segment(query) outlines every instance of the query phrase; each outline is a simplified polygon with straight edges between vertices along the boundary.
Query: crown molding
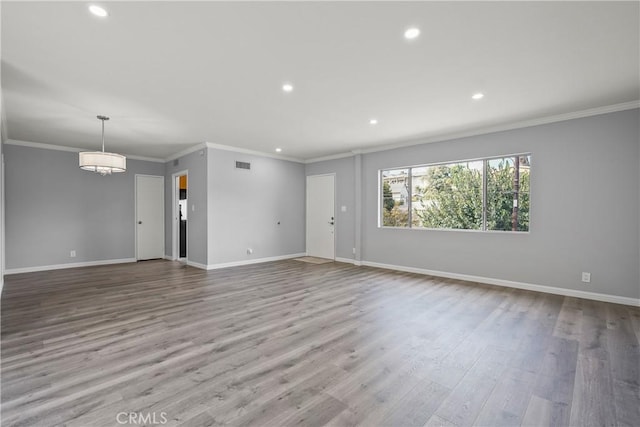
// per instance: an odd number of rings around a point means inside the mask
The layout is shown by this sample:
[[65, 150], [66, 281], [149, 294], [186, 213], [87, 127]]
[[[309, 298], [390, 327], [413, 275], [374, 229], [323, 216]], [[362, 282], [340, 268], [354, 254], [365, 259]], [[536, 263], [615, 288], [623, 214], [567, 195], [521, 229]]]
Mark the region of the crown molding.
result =
[[352, 157], [360, 153], [355, 152], [360, 150], [354, 150], [354, 151], [325, 156], [315, 158], [307, 159], [303, 162], [306, 164], [310, 164], [325, 161], [339, 159], [343, 158]]
[[248, 149], [219, 144], [216, 143], [206, 142], [206, 147], [220, 150], [229, 151], [252, 155], [271, 158], [299, 163], [305, 163], [305, 161], [301, 159], [292, 157], [285, 156], [274, 154]]
[[13, 145], [33, 148], [37, 148], [50, 150], [70, 152], [79, 152], [84, 150], [77, 148], [61, 146], [50, 144], [39, 143], [27, 141], [9, 139], [4, 143], [8, 145]]
[[[356, 149], [346, 152], [319, 157], [306, 159], [285, 156], [209, 142], [201, 142], [165, 158], [148, 157], [125, 154], [128, 159], [163, 163], [168, 162], [204, 148], [209, 148], [246, 154], [306, 164], [351, 157], [357, 155], [378, 152], [430, 143], [447, 141], [455, 139], [536, 126], [633, 109], [640, 108], [640, 100], [628, 102], [573, 112], [521, 121], [508, 123], [456, 132], [442, 134], [429, 137], [416, 138], [395, 143]], [[10, 139], [6, 139], [5, 144], [69, 152], [77, 152], [86, 151], [85, 149]]]
[[196, 151], [206, 148], [206, 143], [202, 142], [189, 147], [169, 156], [163, 160], [167, 162], [174, 160], [187, 155]]
[[407, 147], [429, 143], [440, 142], [456, 139], [493, 133], [548, 124], [616, 112], [640, 108], [640, 100], [634, 100], [629, 102], [600, 107], [568, 113], [509, 123], [486, 127], [482, 127], [464, 131], [442, 134], [430, 137], [412, 139], [407, 141], [362, 149], [362, 153], [371, 153]]
[[[62, 146], [50, 144], [32, 142], [28, 141], [16, 140], [12, 139], [8, 139], [4, 144], [11, 145], [20, 146], [34, 148], [44, 149], [57, 151], [72, 152], [76, 153], [81, 152], [87, 151], [87, 149], [83, 149], [75, 147]], [[165, 163], [165, 160], [159, 158], [131, 155], [125, 153], [126, 159], [136, 160], [147, 161], [159, 163]]]

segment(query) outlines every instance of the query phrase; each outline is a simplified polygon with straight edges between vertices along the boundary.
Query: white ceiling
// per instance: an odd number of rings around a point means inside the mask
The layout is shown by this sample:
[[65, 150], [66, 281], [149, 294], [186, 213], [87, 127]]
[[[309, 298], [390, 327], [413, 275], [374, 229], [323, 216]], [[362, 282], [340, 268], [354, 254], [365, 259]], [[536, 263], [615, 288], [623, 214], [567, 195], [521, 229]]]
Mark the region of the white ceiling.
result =
[[[111, 15], [104, 20], [89, 14], [86, 2], [2, 2], [2, 87], [9, 139], [92, 149], [100, 146], [100, 122], [94, 117], [101, 113], [112, 117], [106, 124], [107, 151], [162, 158], [204, 141], [274, 154], [275, 147], [282, 147], [284, 156], [307, 159], [366, 148], [639, 100], [639, 2], [471, 2], [101, 2]], [[422, 30], [420, 37], [410, 42], [403, 38], [404, 29], [414, 24]], [[296, 89], [288, 95], [280, 89], [284, 81], [291, 81]], [[479, 102], [470, 98], [476, 91], [486, 94]], [[368, 123], [374, 116], [380, 123], [374, 127]]]

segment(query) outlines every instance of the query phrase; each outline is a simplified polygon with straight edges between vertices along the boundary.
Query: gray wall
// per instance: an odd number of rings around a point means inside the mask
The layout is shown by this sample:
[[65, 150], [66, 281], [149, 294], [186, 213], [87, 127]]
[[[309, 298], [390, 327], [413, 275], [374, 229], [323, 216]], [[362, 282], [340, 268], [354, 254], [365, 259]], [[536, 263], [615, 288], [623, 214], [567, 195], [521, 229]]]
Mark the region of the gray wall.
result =
[[[127, 159], [127, 169], [125, 173], [104, 177], [78, 169], [78, 153], [10, 145], [4, 145], [6, 183], [6, 269], [130, 258], [135, 258], [135, 203], [134, 196], [135, 174], [164, 175], [164, 164]], [[69, 256], [72, 249], [78, 254], [74, 259]]]
[[[362, 155], [362, 261], [462, 274], [634, 298], [640, 298], [640, 159], [639, 110], [621, 112], [521, 129], [371, 153]], [[394, 229], [378, 228], [378, 170], [386, 168], [485, 157], [520, 152], [532, 152], [531, 201], [531, 233], [517, 233]], [[338, 205], [347, 203], [358, 195], [354, 183], [354, 168], [348, 168], [354, 157], [307, 164], [306, 175], [335, 172], [337, 177]], [[341, 228], [337, 232], [337, 256], [348, 258], [356, 237]], [[581, 282], [581, 271], [590, 272], [592, 281], [588, 284]], [[359, 224], [358, 218], [348, 216], [341, 221]]]
[[188, 206], [187, 221], [187, 258], [190, 262], [194, 262], [203, 265], [207, 265], [207, 208], [208, 204], [207, 197], [207, 161], [206, 148], [202, 148], [177, 159], [177, 165], [175, 160], [166, 163], [165, 172], [165, 256], [172, 257], [173, 248], [172, 229], [173, 214], [172, 209], [173, 191], [172, 174], [188, 170], [187, 195]]
[[[350, 157], [307, 164], [305, 170], [306, 176], [335, 173], [336, 177], [336, 226], [335, 230], [336, 248], [336, 257], [347, 259], [354, 259], [353, 248], [356, 247], [355, 236], [356, 221], [355, 204], [355, 157]], [[346, 212], [341, 211], [342, 206], [346, 207]]]
[[3, 101], [0, 93], [0, 175], [0, 295], [4, 283], [5, 261], [5, 195], [4, 191], [5, 179], [4, 154], [4, 143], [6, 139], [6, 127], [3, 110]]
[[[271, 158], [209, 148], [208, 153], [209, 248], [208, 265], [236, 262], [301, 253], [305, 251], [305, 217], [304, 213], [305, 197], [305, 168], [303, 164]], [[235, 161], [251, 162], [251, 170], [235, 169]], [[247, 248], [253, 248], [253, 254], [247, 254]]]
[[4, 250], [5, 244], [5, 224], [4, 220], [5, 212], [5, 204], [4, 185], [5, 181], [4, 152], [4, 122], [0, 122], [0, 188], [0, 293], [2, 288], [4, 280], [5, 262]]
[[[533, 127], [368, 154], [363, 157], [364, 210], [363, 257], [367, 261], [457, 273], [635, 298], [640, 298], [639, 249], [639, 198], [638, 179], [640, 158], [638, 109]], [[380, 168], [492, 156], [519, 152], [532, 152], [531, 199], [531, 230], [529, 234], [450, 231], [383, 229], [377, 227], [378, 191], [377, 175]], [[588, 284], [581, 283], [582, 271], [590, 272], [592, 281]]]
[[[305, 176], [336, 172], [337, 194], [337, 257], [353, 259], [352, 248], [358, 245], [355, 227], [362, 222], [362, 257], [364, 261], [501, 279], [640, 299], [640, 122], [638, 109], [563, 122], [362, 155], [362, 188], [356, 189], [354, 157], [303, 165], [297, 163], [209, 148], [194, 152], [179, 159], [178, 165], [129, 160], [127, 173], [104, 177], [78, 170], [76, 153], [6, 145], [0, 148], [5, 156], [6, 214], [6, 268], [19, 268], [134, 257], [134, 177], [136, 173], [166, 176], [166, 254], [171, 256], [171, 173], [189, 170], [189, 206], [196, 205], [195, 211], [189, 211], [188, 260], [211, 265], [293, 254], [305, 251]], [[378, 169], [506, 154], [532, 152], [531, 232], [518, 234], [457, 231], [384, 229], [377, 228]], [[363, 216], [356, 219], [353, 199], [362, 192]], [[252, 171], [235, 170], [235, 160], [252, 162]], [[592, 283], [583, 285], [580, 280], [582, 270], [592, 273]], [[70, 249], [77, 250], [77, 258], [69, 258]], [[254, 248], [252, 256], [245, 253], [248, 247]], [[339, 211], [344, 204], [348, 212]]]
[[[4, 283], [5, 261], [5, 201], [4, 190], [5, 176], [4, 159], [3, 155], [4, 151], [4, 143], [6, 139], [6, 111], [4, 107], [4, 100], [2, 90], [0, 85], [0, 296]], [[1, 3], [0, 5], [0, 17], [1, 15]]]

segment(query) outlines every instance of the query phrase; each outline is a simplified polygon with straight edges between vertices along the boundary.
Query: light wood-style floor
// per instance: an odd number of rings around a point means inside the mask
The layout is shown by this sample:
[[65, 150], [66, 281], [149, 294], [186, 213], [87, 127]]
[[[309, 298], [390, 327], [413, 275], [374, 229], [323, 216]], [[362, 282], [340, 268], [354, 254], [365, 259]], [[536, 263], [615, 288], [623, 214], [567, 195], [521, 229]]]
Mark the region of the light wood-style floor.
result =
[[117, 426], [118, 413], [154, 414], [159, 424], [166, 417], [166, 425], [345, 426], [428, 426], [507, 425], [640, 426], [639, 365], [640, 309], [618, 305], [336, 263], [316, 265], [291, 260], [207, 272], [164, 260], [7, 276], [2, 299], [2, 426]]

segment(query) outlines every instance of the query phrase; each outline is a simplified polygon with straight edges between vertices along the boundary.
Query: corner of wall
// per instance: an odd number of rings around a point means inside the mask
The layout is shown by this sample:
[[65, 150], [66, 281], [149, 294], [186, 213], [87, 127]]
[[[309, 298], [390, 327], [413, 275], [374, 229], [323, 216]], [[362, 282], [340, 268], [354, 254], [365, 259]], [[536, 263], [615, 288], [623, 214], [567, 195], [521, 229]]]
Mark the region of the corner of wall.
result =
[[208, 168], [209, 160], [208, 149], [205, 144], [199, 144], [170, 158], [164, 163], [165, 171], [165, 259], [173, 259], [173, 214], [172, 210], [173, 196], [173, 174], [187, 171], [188, 177], [188, 197], [191, 216], [187, 228], [187, 259], [190, 264], [207, 265], [208, 257], [209, 210], [208, 191]]
[[[211, 268], [217, 268], [275, 259], [274, 257], [292, 256], [304, 252], [304, 203], [305, 197], [304, 184], [305, 164], [262, 154], [221, 149], [214, 146], [207, 146], [206, 190], [208, 211], [207, 226], [207, 259], [205, 264]], [[250, 163], [250, 169], [236, 169], [237, 161]]]

